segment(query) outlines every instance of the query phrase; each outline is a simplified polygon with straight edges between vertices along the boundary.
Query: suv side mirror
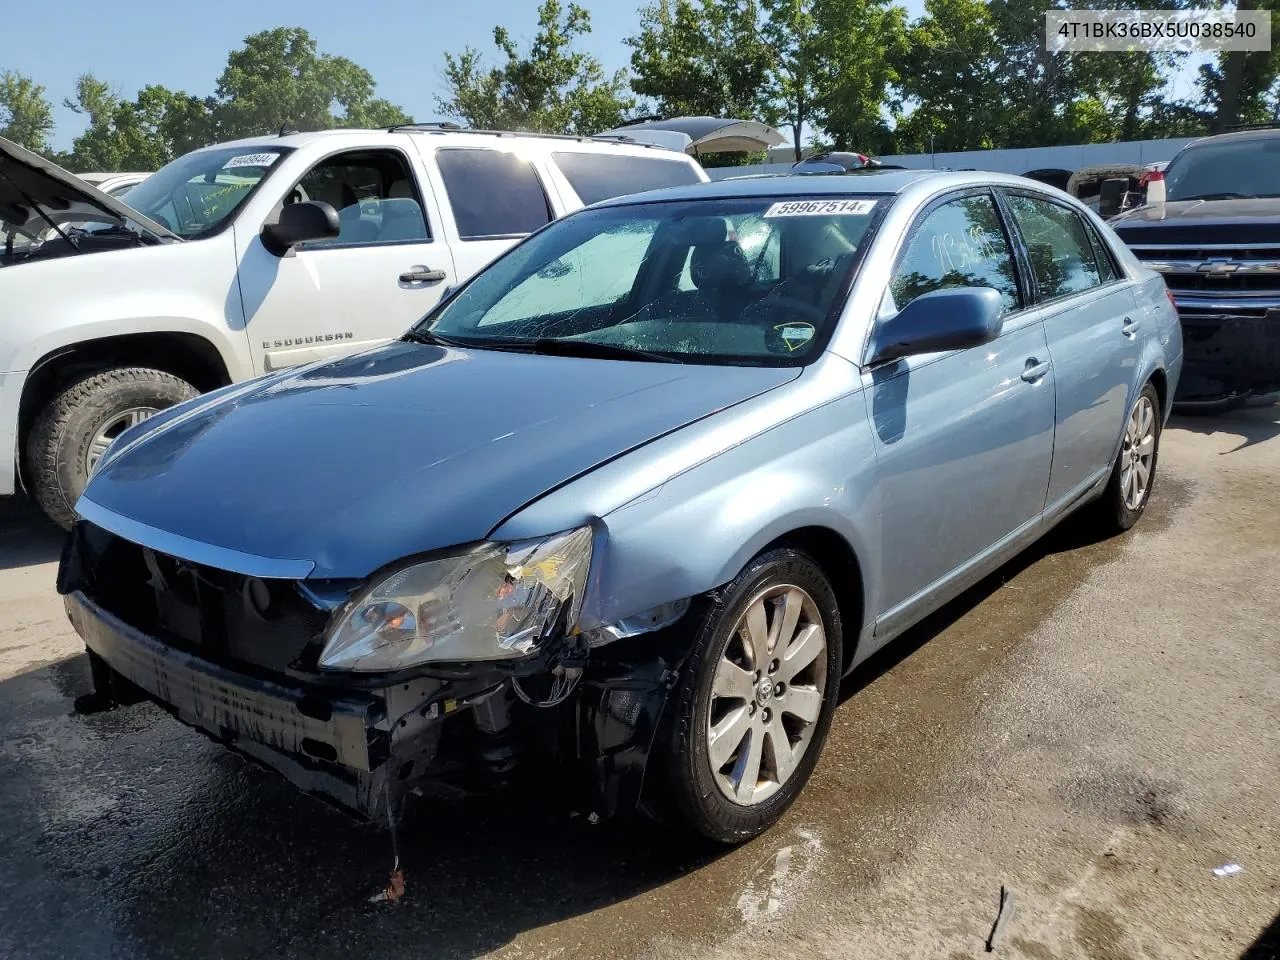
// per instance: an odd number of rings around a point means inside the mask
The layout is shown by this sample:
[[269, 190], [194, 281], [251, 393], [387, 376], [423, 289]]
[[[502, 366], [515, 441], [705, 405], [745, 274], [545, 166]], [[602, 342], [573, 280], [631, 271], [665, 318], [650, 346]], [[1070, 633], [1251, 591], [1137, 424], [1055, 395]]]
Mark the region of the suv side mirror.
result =
[[984, 344], [998, 337], [1002, 328], [1002, 298], [998, 291], [987, 287], [953, 287], [926, 293], [908, 303], [901, 311], [879, 324], [876, 331], [870, 363], [875, 364], [912, 355], [965, 348]]
[[263, 225], [261, 235], [264, 246], [276, 256], [282, 256], [296, 244], [312, 240], [330, 239], [339, 236], [340, 224], [337, 213], [331, 205], [322, 201], [303, 201], [283, 206], [277, 222]]

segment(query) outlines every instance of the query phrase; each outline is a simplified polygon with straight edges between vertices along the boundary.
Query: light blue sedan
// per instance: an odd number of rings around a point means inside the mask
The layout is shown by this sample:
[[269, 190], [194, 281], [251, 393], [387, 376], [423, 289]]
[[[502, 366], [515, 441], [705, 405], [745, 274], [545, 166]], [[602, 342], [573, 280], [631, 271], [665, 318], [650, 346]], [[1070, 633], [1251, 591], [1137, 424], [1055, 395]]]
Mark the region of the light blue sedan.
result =
[[792, 803], [819, 759], [844, 674], [1068, 516], [1104, 532], [1127, 529], [1142, 515], [1154, 483], [1159, 441], [1181, 366], [1180, 325], [1161, 278], [1138, 263], [1103, 222], [1070, 197], [1031, 181], [989, 174], [870, 171], [839, 177], [741, 179], [617, 199], [542, 228], [450, 296], [401, 340], [368, 352], [226, 388], [160, 414], [119, 437], [88, 486], [58, 578], [70, 617], [88, 647], [96, 687], [82, 708], [153, 698], [196, 727], [278, 770], [299, 786], [369, 816], [386, 817], [412, 789], [440, 778], [473, 785], [531, 775], [537, 790], [560, 788], [581, 813], [604, 815], [640, 805], [724, 842], [759, 833]]

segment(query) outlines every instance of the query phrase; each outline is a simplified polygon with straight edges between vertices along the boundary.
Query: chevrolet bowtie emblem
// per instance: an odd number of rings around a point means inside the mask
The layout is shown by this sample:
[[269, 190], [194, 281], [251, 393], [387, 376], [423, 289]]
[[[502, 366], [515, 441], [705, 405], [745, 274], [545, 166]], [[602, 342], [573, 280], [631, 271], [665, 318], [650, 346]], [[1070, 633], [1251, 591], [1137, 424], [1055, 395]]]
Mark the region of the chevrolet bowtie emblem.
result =
[[1213, 275], [1225, 275], [1234, 273], [1241, 267], [1240, 263], [1231, 261], [1226, 258], [1214, 258], [1201, 263], [1197, 268], [1197, 272]]

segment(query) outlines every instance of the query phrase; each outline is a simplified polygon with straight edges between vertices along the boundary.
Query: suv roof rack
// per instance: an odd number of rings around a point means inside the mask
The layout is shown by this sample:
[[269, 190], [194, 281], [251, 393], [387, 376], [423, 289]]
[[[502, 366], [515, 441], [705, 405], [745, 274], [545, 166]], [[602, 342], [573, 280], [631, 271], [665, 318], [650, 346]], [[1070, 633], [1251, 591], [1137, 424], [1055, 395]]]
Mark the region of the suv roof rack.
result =
[[543, 133], [524, 131], [512, 131], [477, 129], [466, 127], [454, 122], [442, 121], [438, 122], [397, 124], [388, 128], [388, 132], [448, 133], [458, 132], [499, 137], [520, 137], [542, 139], [555, 139], [569, 141], [610, 143], [662, 150], [669, 149], [656, 144], [644, 142], [622, 134], [594, 135], [593, 136]]

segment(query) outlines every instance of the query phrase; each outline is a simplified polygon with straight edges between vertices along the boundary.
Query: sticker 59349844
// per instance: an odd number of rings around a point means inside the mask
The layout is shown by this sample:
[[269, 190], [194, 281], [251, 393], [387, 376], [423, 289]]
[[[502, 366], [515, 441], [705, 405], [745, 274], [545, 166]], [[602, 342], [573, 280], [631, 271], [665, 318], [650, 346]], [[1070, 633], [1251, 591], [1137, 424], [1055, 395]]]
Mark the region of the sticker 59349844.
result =
[[279, 154], [272, 152], [264, 152], [234, 156], [226, 161], [222, 166], [223, 170], [245, 167], [267, 167], [271, 165], [279, 158]]
[[770, 206], [763, 216], [767, 218], [796, 216], [867, 215], [874, 209], [877, 201], [866, 199], [851, 200], [833, 199], [801, 200], [777, 202]]

